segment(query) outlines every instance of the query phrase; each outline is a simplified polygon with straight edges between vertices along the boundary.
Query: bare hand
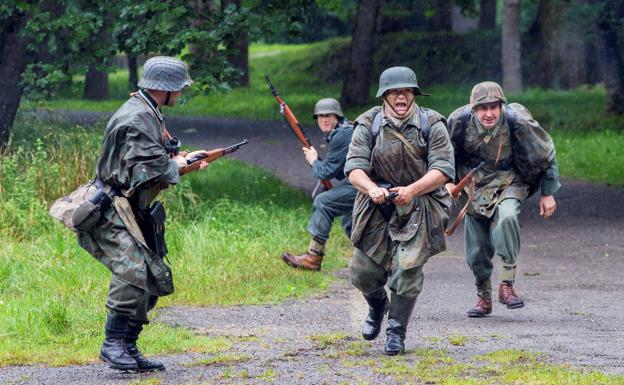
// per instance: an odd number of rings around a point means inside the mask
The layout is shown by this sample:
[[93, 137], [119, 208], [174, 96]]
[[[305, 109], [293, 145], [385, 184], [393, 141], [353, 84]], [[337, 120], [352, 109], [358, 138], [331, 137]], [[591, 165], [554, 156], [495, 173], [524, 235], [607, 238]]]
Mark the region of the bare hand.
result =
[[389, 194], [389, 192], [387, 189], [376, 186], [368, 190], [368, 194], [371, 200], [376, 204], [380, 204], [385, 202], [386, 198]]
[[540, 209], [539, 214], [539, 215], [545, 217], [543, 218], [547, 218], [551, 216], [555, 212], [556, 208], [556, 203], [554, 198], [551, 194], [550, 196], [541, 196], [539, 204]]
[[316, 150], [312, 146], [309, 148], [302, 148], [303, 151], [305, 155], [306, 160], [309, 164], [311, 166], [313, 165], [314, 161], [318, 160], [318, 154]]
[[205, 161], [201, 161], [201, 164], [200, 162], [199, 168], [200, 170], [203, 169], [208, 166], [209, 163]]
[[[453, 183], [449, 183], [451, 182], [447, 183], [446, 182], [445, 186], [451, 196], [452, 196], [452, 190], [457, 186]], [[457, 196], [458, 198], [461, 194], [461, 191], [460, 191]], [[452, 197], [455, 198], [457, 197]]]
[[392, 187], [389, 191], [397, 194], [393, 201], [396, 205], [403, 206], [409, 204], [413, 199], [415, 195], [411, 188], [407, 187]]
[[185, 157], [188, 160], [190, 160], [204, 157], [208, 156], [208, 152], [203, 150], [197, 150], [199, 151], [194, 151], [186, 154]]
[[180, 155], [177, 155], [172, 158], [176, 163], [178, 168], [181, 168], [186, 166], [187, 164], [187, 159]]

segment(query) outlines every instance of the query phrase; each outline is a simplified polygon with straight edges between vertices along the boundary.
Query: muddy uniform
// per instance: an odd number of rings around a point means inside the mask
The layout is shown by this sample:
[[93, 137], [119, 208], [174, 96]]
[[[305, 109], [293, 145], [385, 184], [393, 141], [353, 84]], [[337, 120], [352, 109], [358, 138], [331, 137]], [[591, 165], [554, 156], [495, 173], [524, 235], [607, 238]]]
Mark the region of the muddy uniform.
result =
[[147, 313], [155, 306], [158, 296], [170, 294], [173, 290], [171, 271], [161, 258], [147, 247], [137, 221], [162, 188], [179, 181], [177, 164], [171, 160], [164, 147], [164, 119], [154, 101], [142, 91], [128, 100], [111, 118], [106, 128], [96, 171], [98, 178], [105, 184], [120, 190], [122, 194], [115, 198], [114, 206], [105, 212], [100, 224], [91, 231], [78, 233], [79, 244], [109, 269], [113, 273], [107, 300], [107, 307], [112, 314], [127, 316], [132, 323], [143, 324], [148, 322]]
[[326, 135], [325, 139], [328, 144], [328, 149], [325, 159], [314, 161], [312, 167], [313, 175], [316, 179], [329, 180], [334, 178], [340, 181], [331, 188], [314, 198], [312, 214], [307, 229], [313, 236], [324, 243], [328, 238], [334, 218], [340, 216], [343, 228], [349, 237], [351, 233], [353, 204], [357, 191], [345, 176], [344, 171], [344, 166], [353, 131], [353, 127], [345, 119]]
[[[451, 203], [450, 196], [443, 186], [432, 192], [415, 198], [410, 205], [395, 206], [389, 216], [379, 205], [375, 205], [365, 193], [358, 192], [354, 205], [352, 239], [355, 249], [351, 264], [351, 279], [353, 284], [366, 295], [384, 287], [391, 273], [388, 287], [400, 296], [417, 297], [422, 289], [423, 278], [422, 267], [430, 257], [446, 249], [444, 230], [448, 220]], [[361, 115], [356, 121], [355, 130], [347, 158], [345, 173], [361, 168], [374, 182], [385, 182], [393, 186], [406, 186], [418, 180], [430, 170], [437, 169], [450, 178], [454, 178], [454, 166], [451, 147], [444, 118], [434, 111], [417, 107], [415, 113], [400, 127], [395, 127], [391, 120], [385, 117], [380, 107], [376, 107]], [[381, 127], [377, 136], [373, 137], [371, 126], [377, 112], [382, 114]], [[426, 115], [429, 128], [428, 138], [423, 137], [419, 110]], [[408, 147], [395, 134], [399, 131], [412, 147]]]
[[514, 284], [517, 257], [520, 247], [520, 228], [518, 220], [522, 203], [539, 187], [543, 196], [553, 195], [560, 188], [558, 171], [551, 138], [532, 117], [525, 107], [516, 103], [502, 105], [501, 116], [497, 125], [491, 129], [485, 129], [469, 106], [465, 106], [453, 112], [449, 117], [449, 130], [454, 149], [458, 181], [480, 162], [486, 162], [474, 175], [474, 186], [467, 187], [460, 204], [464, 205], [467, 196], [471, 197], [464, 223], [465, 257], [474, 275], [479, 298], [491, 298], [491, 287], [490, 278], [493, 266], [492, 259], [495, 254], [500, 256], [503, 262], [499, 281]]

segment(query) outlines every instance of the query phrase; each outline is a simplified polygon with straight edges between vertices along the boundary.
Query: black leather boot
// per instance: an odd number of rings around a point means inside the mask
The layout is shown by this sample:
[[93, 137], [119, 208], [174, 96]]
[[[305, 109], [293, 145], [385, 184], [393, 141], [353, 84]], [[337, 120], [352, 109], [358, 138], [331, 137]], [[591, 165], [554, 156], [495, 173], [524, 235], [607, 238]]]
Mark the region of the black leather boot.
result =
[[144, 327], [140, 324], [133, 325], [131, 324], [126, 335], [125, 342], [126, 348], [131, 357], [135, 360], [138, 366], [138, 370], [142, 372], [162, 371], [165, 370], [164, 365], [160, 362], [154, 360], [150, 360], [143, 356], [139, 350], [136, 343], [143, 328]]
[[125, 339], [128, 329], [129, 318], [125, 316], [115, 315], [108, 313], [105, 329], [105, 338], [101, 348], [100, 359], [108, 364], [113, 369], [128, 371], [137, 371], [139, 368], [137, 363], [133, 357], [129, 354], [126, 348]]
[[369, 294], [364, 296], [369, 306], [368, 316], [364, 322], [362, 329], [362, 335], [365, 340], [374, 340], [378, 335], [380, 331], [383, 319], [389, 308], [389, 303], [385, 289], [383, 287]]
[[391, 298], [388, 320], [388, 326], [386, 330], [387, 339], [385, 345], [384, 354], [391, 355], [403, 354], [405, 350], [404, 343], [407, 327], [416, 302], [416, 297], [407, 297], [398, 295], [393, 292]]

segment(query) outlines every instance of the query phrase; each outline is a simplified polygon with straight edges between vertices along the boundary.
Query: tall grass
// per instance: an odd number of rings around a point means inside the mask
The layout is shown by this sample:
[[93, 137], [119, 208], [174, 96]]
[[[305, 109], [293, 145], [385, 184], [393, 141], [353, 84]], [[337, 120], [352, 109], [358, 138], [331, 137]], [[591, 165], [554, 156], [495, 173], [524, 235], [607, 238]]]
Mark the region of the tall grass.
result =
[[[40, 362], [51, 364], [84, 363], [97, 358], [105, 312], [104, 305], [110, 275], [108, 270], [78, 246], [73, 234], [48, 216], [47, 209], [52, 200], [91, 179], [102, 133], [88, 128], [52, 125], [22, 118], [16, 128], [11, 146], [0, 162], [0, 268], [0, 365]], [[310, 237], [305, 230], [311, 203], [304, 194], [286, 186], [269, 173], [233, 160], [221, 159], [202, 171], [184, 178], [180, 184], [167, 190], [161, 197], [168, 210], [167, 237], [177, 292], [159, 302], [161, 306], [176, 304], [201, 305], [226, 305], [276, 302], [288, 297], [299, 296], [325, 288], [332, 279], [331, 274], [314, 274], [293, 270], [282, 263], [278, 257], [284, 250], [303, 251]], [[192, 335], [190, 331], [157, 324], [148, 328], [143, 344], [148, 353], [165, 353], [227, 349], [227, 342]], [[336, 225], [328, 247], [328, 258], [323, 267], [328, 271], [345, 266], [351, 245]]]

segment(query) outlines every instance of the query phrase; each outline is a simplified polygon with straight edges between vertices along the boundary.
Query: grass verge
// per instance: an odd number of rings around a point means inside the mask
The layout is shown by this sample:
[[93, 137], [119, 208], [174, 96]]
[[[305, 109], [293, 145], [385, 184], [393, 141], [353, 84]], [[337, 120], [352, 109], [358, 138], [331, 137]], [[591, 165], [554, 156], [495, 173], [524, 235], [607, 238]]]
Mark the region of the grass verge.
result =
[[[47, 208], [52, 199], [75, 188], [77, 183], [90, 180], [101, 133], [86, 128], [49, 126], [35, 121], [23, 121], [16, 131], [12, 146], [0, 161], [0, 241], [3, 246], [0, 252], [0, 366], [34, 363], [57, 365], [92, 362], [97, 359], [105, 313], [104, 305], [110, 276], [108, 270], [78, 246], [74, 235], [47, 216]], [[201, 306], [270, 303], [324, 289], [334, 279], [329, 273], [316, 274], [287, 268], [278, 257], [283, 250], [302, 251], [307, 247], [309, 236], [305, 230], [312, 202], [301, 192], [287, 187], [266, 171], [229, 159], [220, 159], [205, 170], [184, 178], [180, 184], [164, 193], [162, 199], [168, 210], [167, 237], [177, 292], [161, 299], [160, 306], [180, 304]], [[147, 329], [141, 343], [148, 354], [191, 352], [227, 351], [231, 344], [203, 336], [197, 336], [187, 330], [156, 323]], [[328, 256], [323, 269], [330, 272], [347, 264], [345, 257], [350, 254], [350, 243], [336, 225], [328, 246]], [[30, 144], [22, 139], [29, 137], [40, 139]]]

